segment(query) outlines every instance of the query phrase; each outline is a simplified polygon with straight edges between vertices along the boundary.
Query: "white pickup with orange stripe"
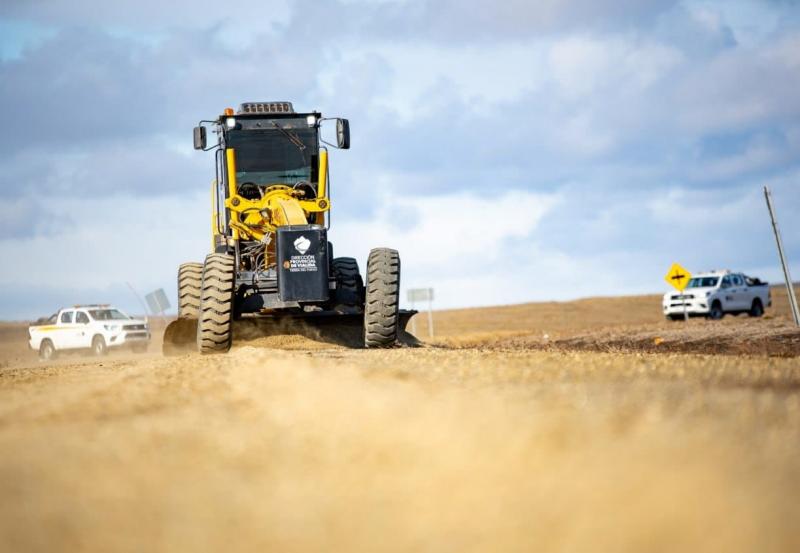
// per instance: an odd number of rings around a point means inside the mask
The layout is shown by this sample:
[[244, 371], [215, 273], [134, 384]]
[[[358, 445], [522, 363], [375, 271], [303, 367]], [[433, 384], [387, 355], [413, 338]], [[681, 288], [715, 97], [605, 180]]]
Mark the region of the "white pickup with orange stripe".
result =
[[48, 360], [54, 357], [58, 352], [66, 350], [89, 350], [98, 355], [103, 355], [111, 348], [127, 346], [136, 351], [146, 351], [151, 337], [147, 320], [133, 318], [118, 309], [105, 305], [83, 305], [63, 309], [49, 318], [29, 327], [29, 347], [38, 351], [41, 359]]

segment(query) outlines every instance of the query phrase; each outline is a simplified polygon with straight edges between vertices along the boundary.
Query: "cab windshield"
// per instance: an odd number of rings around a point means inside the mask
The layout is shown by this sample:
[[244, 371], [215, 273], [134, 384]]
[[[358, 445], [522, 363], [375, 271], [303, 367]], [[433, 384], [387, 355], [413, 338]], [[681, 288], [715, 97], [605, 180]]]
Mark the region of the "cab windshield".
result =
[[713, 287], [717, 286], [719, 279], [718, 277], [699, 277], [695, 278], [691, 278], [687, 286], [689, 288]]
[[285, 184], [291, 186], [301, 181], [317, 183], [318, 146], [316, 128], [309, 127], [305, 119], [267, 120], [258, 122], [265, 128], [227, 131], [226, 146], [234, 149], [236, 162], [236, 179], [239, 187], [255, 185], [261, 187], [276, 184]]
[[116, 309], [99, 309], [97, 310], [90, 310], [89, 313], [93, 319], [97, 321], [110, 320], [127, 320], [131, 317], [129, 317], [120, 311]]

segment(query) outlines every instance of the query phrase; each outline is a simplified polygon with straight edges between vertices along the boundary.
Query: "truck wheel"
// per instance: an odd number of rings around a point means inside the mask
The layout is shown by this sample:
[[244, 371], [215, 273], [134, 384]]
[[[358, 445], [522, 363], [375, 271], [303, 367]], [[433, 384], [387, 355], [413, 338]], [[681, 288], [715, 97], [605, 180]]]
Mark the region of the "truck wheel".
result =
[[202, 274], [197, 331], [197, 342], [198, 350], [203, 354], [222, 353], [230, 350], [232, 339], [232, 325], [235, 270], [233, 257], [226, 254], [209, 254], [206, 258]]
[[709, 318], [713, 320], [719, 320], [723, 318], [725, 313], [722, 308], [721, 303], [717, 300], [712, 303], [709, 313]]
[[92, 352], [97, 356], [104, 356], [107, 352], [107, 345], [103, 336], [95, 335], [92, 341]]
[[364, 343], [367, 348], [392, 346], [396, 342], [398, 330], [399, 312], [400, 260], [398, 251], [386, 248], [378, 248], [371, 251], [368, 259], [364, 322]]
[[203, 268], [203, 263], [185, 263], [180, 265], [178, 273], [178, 318], [190, 318], [194, 319], [198, 318], [200, 302], [200, 291]]
[[56, 351], [53, 344], [50, 339], [46, 339], [41, 342], [40, 347], [38, 353], [40, 360], [44, 361], [48, 361], [53, 360], [56, 356]]
[[756, 298], [753, 302], [751, 307], [748, 313], [750, 317], [760, 317], [764, 314], [764, 310], [763, 305], [760, 299]]
[[336, 282], [336, 286], [331, 303], [331, 309], [340, 313], [361, 313], [364, 302], [364, 285], [357, 262], [354, 258], [344, 257], [333, 259], [331, 266], [332, 274]]

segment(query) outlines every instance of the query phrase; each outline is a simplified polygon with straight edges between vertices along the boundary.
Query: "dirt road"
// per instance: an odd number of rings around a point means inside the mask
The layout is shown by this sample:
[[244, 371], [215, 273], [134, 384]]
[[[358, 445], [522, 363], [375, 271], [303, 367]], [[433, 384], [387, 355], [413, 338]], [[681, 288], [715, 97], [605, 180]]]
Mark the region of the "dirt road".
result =
[[[381, 351], [355, 350], [312, 337], [240, 335], [234, 350], [226, 356], [110, 356], [99, 361], [68, 357], [46, 368], [26, 357], [9, 357], [0, 373], [0, 537], [4, 551], [352, 551], [798, 551], [800, 542], [800, 363], [784, 319], [776, 314], [760, 322], [731, 319], [767, 336], [787, 331], [788, 354], [731, 355], [574, 351], [564, 344], [544, 348], [538, 339], [547, 329], [533, 328], [526, 334], [511, 317], [503, 330], [451, 319], [471, 332], [454, 332], [431, 346]], [[612, 332], [626, 335], [638, 321], [626, 320], [618, 326], [572, 324], [548, 332], [558, 340]], [[657, 331], [661, 322], [639, 320], [641, 328]]]

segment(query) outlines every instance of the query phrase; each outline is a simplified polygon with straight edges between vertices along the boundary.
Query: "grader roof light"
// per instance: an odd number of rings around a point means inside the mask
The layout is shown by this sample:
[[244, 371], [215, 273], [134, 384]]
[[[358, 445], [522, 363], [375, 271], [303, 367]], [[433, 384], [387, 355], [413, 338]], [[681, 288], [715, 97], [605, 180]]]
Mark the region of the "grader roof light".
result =
[[250, 102], [246, 103], [242, 103], [239, 109], [239, 114], [270, 114], [291, 113], [295, 113], [291, 102]]

